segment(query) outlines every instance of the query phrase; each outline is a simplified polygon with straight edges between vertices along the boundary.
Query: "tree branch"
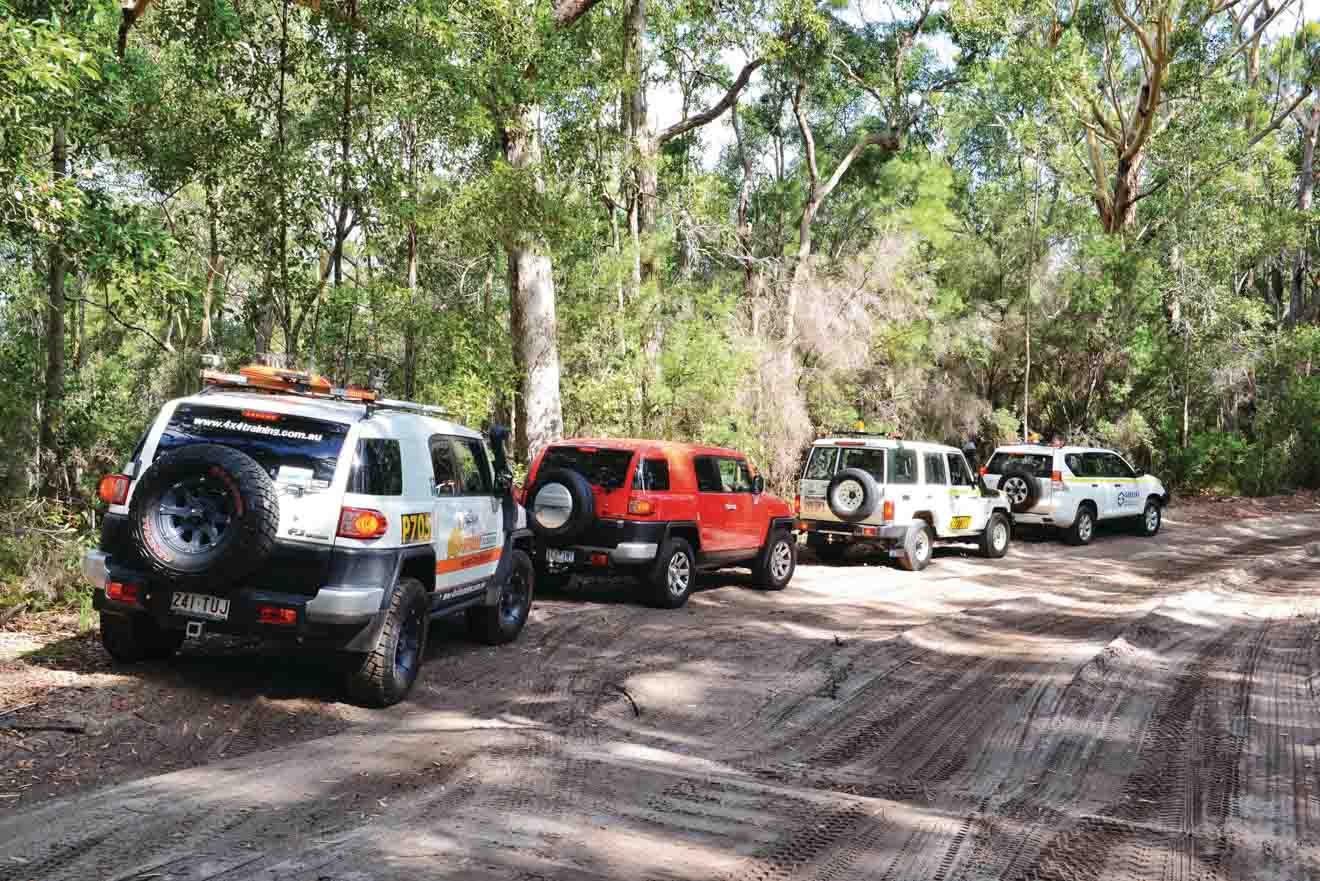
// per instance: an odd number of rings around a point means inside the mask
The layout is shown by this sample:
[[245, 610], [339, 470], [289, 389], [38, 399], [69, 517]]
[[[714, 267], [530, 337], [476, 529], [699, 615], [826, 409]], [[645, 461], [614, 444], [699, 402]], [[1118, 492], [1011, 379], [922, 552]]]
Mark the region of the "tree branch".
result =
[[119, 317], [116, 312], [107, 305], [81, 297], [67, 296], [69, 301], [90, 305], [102, 310], [117, 323], [126, 329], [141, 333], [148, 338], [164, 351], [174, 353], [175, 349], [168, 343], [161, 340], [144, 327], [131, 324]]
[[792, 101], [795, 116], [799, 129], [804, 141], [805, 152], [807, 160], [813, 200], [819, 177], [814, 138], [801, 107], [801, 99], [805, 91], [805, 83], [799, 81], [794, 93]]
[[579, 19], [593, 8], [601, 0], [556, 0], [554, 5], [553, 14], [556, 27], [563, 29], [570, 27]]
[[663, 144], [695, 128], [703, 126], [715, 120], [733, 105], [741, 92], [747, 85], [752, 74], [765, 63], [766, 59], [758, 58], [746, 64], [733, 83], [717, 103], [702, 112], [686, 118], [665, 129], [658, 137], [658, 143]]

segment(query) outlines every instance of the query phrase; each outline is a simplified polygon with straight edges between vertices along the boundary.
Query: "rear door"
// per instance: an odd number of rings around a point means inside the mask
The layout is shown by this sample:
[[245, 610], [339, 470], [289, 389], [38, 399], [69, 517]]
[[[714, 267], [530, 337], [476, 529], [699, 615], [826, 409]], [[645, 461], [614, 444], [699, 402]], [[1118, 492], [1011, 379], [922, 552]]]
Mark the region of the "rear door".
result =
[[1078, 503], [1085, 499], [1094, 501], [1099, 517], [1108, 517], [1113, 508], [1112, 483], [1106, 480], [1107, 468], [1102, 452], [1097, 451], [1089, 451], [1077, 455], [1075, 462], [1078, 467], [1068, 466], [1078, 478], [1070, 482], [1070, 487], [1075, 487], [1079, 490], [1076, 494]]
[[[430, 539], [436, 554], [436, 603], [444, 603], [463, 598], [482, 589], [497, 567], [503, 544], [499, 500], [494, 494], [492, 474], [483, 444], [478, 439], [438, 434], [429, 438], [433, 484], [433, 517]], [[405, 528], [405, 542], [410, 539]]]
[[1052, 495], [1053, 452], [997, 451], [987, 464], [984, 479], [987, 487], [991, 489], [1003, 489], [1002, 485], [1004, 473], [1011, 468], [1022, 468], [1028, 471], [1038, 490], [1038, 503], [1050, 499]]
[[725, 489], [725, 471], [730, 470], [736, 471], [736, 463], [732, 460], [711, 455], [699, 455], [692, 458], [697, 482], [698, 525], [703, 552], [718, 552], [731, 550], [736, 546], [739, 503], [737, 494]]
[[762, 512], [761, 497], [752, 492], [753, 472], [744, 458], [722, 458], [720, 462], [722, 478], [727, 496], [732, 497], [736, 509], [729, 523], [731, 533], [729, 537], [731, 548], [743, 550], [756, 550], [762, 545], [767, 528], [767, 521]]
[[829, 509], [826, 497], [829, 484], [834, 474], [840, 449], [833, 446], [813, 446], [799, 485], [799, 493], [801, 505], [801, 517], [808, 519], [835, 519]]
[[584, 445], [580, 446], [563, 445], [548, 448], [538, 468], [538, 475], [553, 467], [563, 467], [580, 473], [592, 487], [596, 517], [620, 520], [626, 516], [629, 497], [634, 478], [634, 450]]

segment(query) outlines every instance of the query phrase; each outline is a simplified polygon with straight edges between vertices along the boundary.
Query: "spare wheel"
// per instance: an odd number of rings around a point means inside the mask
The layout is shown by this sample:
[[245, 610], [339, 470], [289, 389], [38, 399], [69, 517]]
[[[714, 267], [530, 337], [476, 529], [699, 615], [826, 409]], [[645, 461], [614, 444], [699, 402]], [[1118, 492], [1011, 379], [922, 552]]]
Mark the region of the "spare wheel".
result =
[[844, 522], [859, 522], [874, 514], [880, 502], [880, 487], [870, 473], [860, 468], [845, 468], [834, 476], [827, 490], [827, 502], [833, 514]]
[[583, 475], [568, 468], [551, 468], [538, 475], [527, 496], [527, 509], [531, 528], [540, 538], [549, 543], [562, 544], [570, 542], [584, 533], [594, 518], [594, 497], [591, 485]]
[[129, 512], [131, 538], [139, 554], [156, 576], [191, 587], [234, 588], [268, 561], [273, 551], [279, 520], [278, 494], [272, 478], [254, 459], [238, 449], [216, 444], [194, 444], [164, 454], [145, 471], [135, 489]]
[[1024, 513], [1035, 507], [1040, 497], [1040, 488], [1036, 476], [1025, 468], [1018, 466], [1005, 469], [998, 486], [1008, 499], [1013, 513]]

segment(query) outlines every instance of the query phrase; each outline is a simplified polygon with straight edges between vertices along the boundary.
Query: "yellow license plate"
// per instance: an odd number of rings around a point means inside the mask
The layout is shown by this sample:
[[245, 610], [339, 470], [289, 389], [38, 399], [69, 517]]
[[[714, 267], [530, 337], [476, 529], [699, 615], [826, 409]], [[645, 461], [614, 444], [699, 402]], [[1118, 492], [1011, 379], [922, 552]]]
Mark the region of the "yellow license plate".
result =
[[971, 520], [971, 516], [960, 516], [952, 518], [951, 529], [956, 530], [962, 530], [970, 528]]

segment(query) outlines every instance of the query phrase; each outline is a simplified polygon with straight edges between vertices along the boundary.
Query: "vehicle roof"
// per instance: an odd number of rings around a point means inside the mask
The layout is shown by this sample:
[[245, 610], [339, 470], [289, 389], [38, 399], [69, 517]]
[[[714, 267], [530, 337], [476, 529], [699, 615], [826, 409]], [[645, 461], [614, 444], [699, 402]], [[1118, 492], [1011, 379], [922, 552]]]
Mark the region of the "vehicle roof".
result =
[[278, 393], [233, 391], [208, 391], [178, 399], [171, 403], [186, 403], [237, 409], [250, 408], [289, 415], [333, 421], [349, 424], [364, 422], [382, 427], [405, 424], [434, 433], [480, 438], [481, 433], [460, 424], [405, 410], [382, 408], [376, 410], [369, 421], [366, 417], [366, 405], [361, 403]]
[[1070, 453], [1081, 452], [1117, 452], [1112, 449], [1086, 446], [1068, 445], [1058, 447], [1046, 445], [1019, 444], [997, 447], [994, 452], [1038, 454], [1052, 454], [1056, 452]]
[[584, 446], [591, 446], [634, 451], [641, 449], [658, 449], [668, 453], [683, 453], [705, 455], [730, 456], [746, 458], [746, 454], [738, 450], [684, 442], [653, 439], [580, 437], [562, 439], [551, 444], [550, 447], [569, 446], [573, 447]]
[[925, 451], [962, 452], [955, 447], [940, 443], [925, 441], [913, 441], [883, 437], [857, 436], [820, 438], [813, 442], [813, 446], [855, 446], [859, 444], [866, 448], [895, 449], [900, 447]]

